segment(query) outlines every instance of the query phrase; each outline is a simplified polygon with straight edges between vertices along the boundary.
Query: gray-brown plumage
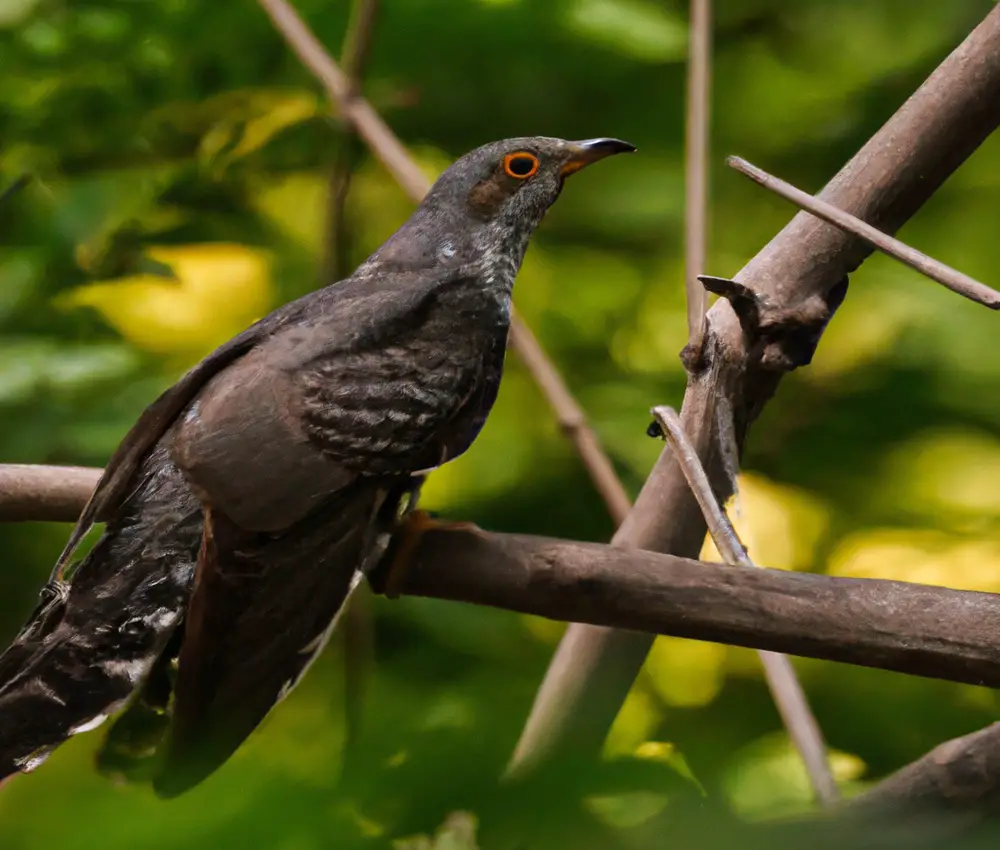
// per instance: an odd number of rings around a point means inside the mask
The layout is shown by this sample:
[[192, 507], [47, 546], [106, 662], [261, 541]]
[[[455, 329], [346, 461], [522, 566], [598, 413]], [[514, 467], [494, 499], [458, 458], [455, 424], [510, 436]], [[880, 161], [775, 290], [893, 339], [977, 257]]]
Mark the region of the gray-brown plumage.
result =
[[[465, 452], [482, 428], [499, 388], [510, 318], [511, 290], [530, 236], [560, 193], [565, 176], [605, 156], [634, 149], [611, 138], [572, 143], [550, 138], [521, 138], [486, 145], [461, 158], [442, 175], [410, 219], [350, 277], [276, 310], [210, 355], [149, 407], [116, 451], [57, 564], [54, 576], [36, 612], [0, 661], [0, 777], [33, 767], [66, 737], [96, 725], [131, 698], [130, 707], [112, 729], [100, 762], [107, 770], [151, 778], [158, 793], [171, 797], [198, 783], [223, 763], [294, 684], [319, 652], [352, 588], [382, 550], [399, 510], [425, 472]], [[63, 568], [83, 535], [97, 521], [107, 521], [105, 534], [69, 578]]]

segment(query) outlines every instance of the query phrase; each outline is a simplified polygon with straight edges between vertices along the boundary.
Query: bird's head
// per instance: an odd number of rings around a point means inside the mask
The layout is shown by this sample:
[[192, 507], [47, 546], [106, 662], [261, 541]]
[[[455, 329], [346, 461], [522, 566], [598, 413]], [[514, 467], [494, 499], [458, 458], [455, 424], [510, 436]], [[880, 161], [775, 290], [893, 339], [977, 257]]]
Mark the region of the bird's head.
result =
[[527, 137], [503, 140], [482, 146], [461, 157], [439, 176], [424, 203], [439, 210], [445, 206], [464, 217], [491, 228], [532, 232], [559, 195], [566, 177], [593, 163], [612, 155], [636, 150], [631, 144], [616, 139], [600, 138], [574, 142], [550, 137]]
[[464, 265], [471, 262], [491, 263], [503, 259], [508, 269], [516, 272], [531, 234], [559, 195], [566, 178], [589, 165], [614, 154], [635, 151], [634, 145], [616, 139], [600, 138], [574, 142], [548, 137], [525, 137], [498, 141], [479, 147], [457, 160], [441, 174], [410, 219], [368, 262], [407, 268]]

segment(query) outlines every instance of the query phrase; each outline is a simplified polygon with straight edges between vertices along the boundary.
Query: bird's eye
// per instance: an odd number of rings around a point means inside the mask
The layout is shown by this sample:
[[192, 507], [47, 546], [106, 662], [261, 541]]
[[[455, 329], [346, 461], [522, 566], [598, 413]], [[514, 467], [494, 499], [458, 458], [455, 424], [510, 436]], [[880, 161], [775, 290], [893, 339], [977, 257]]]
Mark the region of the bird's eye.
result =
[[506, 155], [503, 160], [503, 167], [506, 174], [511, 177], [518, 179], [525, 179], [534, 175], [537, 171], [539, 167], [539, 160], [537, 156], [528, 152], [517, 152]]

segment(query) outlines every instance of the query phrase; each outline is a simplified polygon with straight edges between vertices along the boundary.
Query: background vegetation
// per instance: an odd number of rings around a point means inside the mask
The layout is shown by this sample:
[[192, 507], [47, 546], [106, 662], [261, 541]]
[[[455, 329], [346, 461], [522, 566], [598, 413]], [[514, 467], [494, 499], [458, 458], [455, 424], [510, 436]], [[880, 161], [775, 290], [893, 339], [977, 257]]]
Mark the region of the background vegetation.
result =
[[[325, 264], [328, 173], [344, 137], [312, 82], [254, 2], [0, 0], [0, 176], [4, 185], [25, 170], [38, 179], [0, 214], [0, 461], [102, 464], [139, 412], [186, 367], [269, 309], [318, 285]], [[701, 790], [753, 818], [802, 806], [807, 790], [751, 652], [661, 638], [609, 739], [612, 772], [565, 775], [529, 799], [498, 795], [491, 784], [511, 750], [562, 626], [492, 610], [426, 600], [373, 601], [375, 646], [357, 762], [344, 770], [344, 643], [335, 641], [304, 683], [224, 769], [191, 794], [165, 805], [145, 789], [117, 787], [92, 770], [100, 731], [74, 739], [35, 774], [12, 781], [0, 793], [0, 847], [60, 850], [248, 846], [285, 850], [385, 846], [402, 836], [433, 833], [454, 810], [469, 809], [480, 819], [483, 846], [565, 847], [661, 847], [668, 843], [670, 815], [694, 812]], [[641, 150], [573, 180], [530, 249], [515, 300], [568, 378], [634, 492], [661, 447], [644, 436], [651, 403], [679, 404], [685, 380], [676, 355], [685, 342], [681, 247], [682, 157], [686, 4], [662, 0], [383, 0], [365, 90], [433, 175], [467, 149], [495, 138], [525, 134], [625, 137]], [[1000, 590], [1000, 359], [995, 356], [996, 317], [882, 257], [860, 270], [812, 365], [786, 382], [749, 441], [739, 511], [754, 559], [769, 566]], [[717, 10], [710, 274], [731, 275], [791, 217], [791, 208], [723, 168], [723, 154], [738, 153], [810, 191], [818, 189], [986, 13], [988, 0], [724, 0]], [[605, 540], [612, 525], [534, 388], [513, 358], [496, 410], [476, 447], [430, 480], [427, 505], [492, 529]], [[998, 699], [990, 691], [817, 662], [797, 663], [848, 789], [870, 781], [937, 744], [995, 719]], [[988, 283], [999, 264], [1000, 138], [979, 151], [900, 236]], [[0, 526], [0, 639], [18, 629], [69, 530], [64, 525]], [[411, 205], [376, 163], [362, 157], [348, 204], [350, 262], [359, 262], [407, 216]], [[340, 45], [348, 13], [347, 0], [301, 0], [298, 6], [328, 45]]]

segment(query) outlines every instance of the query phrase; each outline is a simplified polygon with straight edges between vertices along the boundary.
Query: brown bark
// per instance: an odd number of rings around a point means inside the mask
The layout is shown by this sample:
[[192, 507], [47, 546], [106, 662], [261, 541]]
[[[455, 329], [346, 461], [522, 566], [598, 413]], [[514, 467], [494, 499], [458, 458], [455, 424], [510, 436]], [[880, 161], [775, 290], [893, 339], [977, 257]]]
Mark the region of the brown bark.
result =
[[[711, 308], [701, 357], [689, 358], [691, 372], [682, 410], [683, 423], [721, 500], [732, 494], [732, 463], [726, 461], [743, 444], [749, 428], [774, 393], [783, 374], [809, 362], [824, 329], [846, 292], [846, 279], [873, 250], [866, 243], [806, 213], [799, 213], [735, 278], [740, 282], [719, 292], [727, 297]], [[915, 214], [941, 184], [1000, 124], [1000, 7], [996, 7], [824, 189], [820, 198], [891, 234]], [[569, 629], [553, 659], [515, 753], [515, 765], [526, 769], [561, 752], [597, 752], [651, 646], [650, 636], [576, 624]], [[657, 462], [634, 507], [613, 541], [616, 545], [691, 556], [698, 554], [707, 528], [682, 473], [667, 450]]]

